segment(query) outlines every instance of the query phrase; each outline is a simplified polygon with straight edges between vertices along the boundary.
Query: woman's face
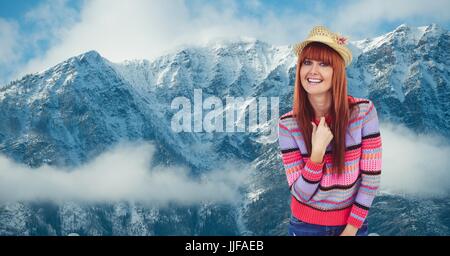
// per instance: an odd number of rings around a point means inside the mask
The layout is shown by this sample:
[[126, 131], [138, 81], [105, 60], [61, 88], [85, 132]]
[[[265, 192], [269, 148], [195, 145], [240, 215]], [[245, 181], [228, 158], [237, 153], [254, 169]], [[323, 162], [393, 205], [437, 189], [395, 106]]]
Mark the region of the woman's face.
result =
[[331, 84], [333, 72], [331, 65], [326, 64], [321, 61], [312, 60], [312, 59], [305, 58], [302, 64], [301, 62], [300, 73], [301, 83], [303, 87], [307, 93], [312, 95], [316, 94], [322, 94], [328, 92], [331, 88]]

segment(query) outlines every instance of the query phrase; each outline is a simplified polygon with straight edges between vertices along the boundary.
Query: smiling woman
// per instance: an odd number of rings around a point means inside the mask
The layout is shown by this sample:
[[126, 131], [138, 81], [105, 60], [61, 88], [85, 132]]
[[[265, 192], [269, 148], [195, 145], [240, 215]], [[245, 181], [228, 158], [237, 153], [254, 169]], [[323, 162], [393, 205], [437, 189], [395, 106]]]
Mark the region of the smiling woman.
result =
[[370, 100], [355, 98], [347, 94], [347, 81], [345, 73], [345, 66], [350, 64], [352, 57], [350, 50], [345, 46], [346, 39], [322, 26], [316, 26], [311, 32], [306, 40], [296, 45], [294, 49], [298, 57], [292, 110], [279, 117], [279, 143], [287, 179], [291, 193], [291, 217], [288, 229], [289, 235], [351, 235], [368, 235], [368, 225], [367, 218], [368, 212], [379, 186], [381, 170], [381, 140], [376, 109]]

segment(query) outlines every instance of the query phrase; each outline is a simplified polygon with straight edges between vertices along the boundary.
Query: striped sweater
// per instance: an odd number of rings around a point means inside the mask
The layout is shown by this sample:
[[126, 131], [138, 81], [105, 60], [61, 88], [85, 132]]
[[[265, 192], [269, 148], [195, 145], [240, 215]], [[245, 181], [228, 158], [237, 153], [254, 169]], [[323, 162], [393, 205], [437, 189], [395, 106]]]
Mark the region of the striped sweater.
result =
[[291, 111], [281, 116], [279, 120], [279, 144], [283, 163], [291, 195], [291, 212], [297, 218], [308, 223], [327, 226], [334, 226], [350, 224], [358, 228], [362, 227], [380, 184], [382, 156], [382, 145], [376, 108], [370, 100], [357, 98], [349, 96], [349, 103], [359, 105], [359, 111], [355, 111], [350, 118], [346, 136], [345, 169], [342, 175], [335, 175], [327, 172], [333, 165], [331, 152], [332, 148], [332, 142], [328, 146], [322, 163], [318, 164], [310, 160], [310, 154], [307, 150], [299, 127]]

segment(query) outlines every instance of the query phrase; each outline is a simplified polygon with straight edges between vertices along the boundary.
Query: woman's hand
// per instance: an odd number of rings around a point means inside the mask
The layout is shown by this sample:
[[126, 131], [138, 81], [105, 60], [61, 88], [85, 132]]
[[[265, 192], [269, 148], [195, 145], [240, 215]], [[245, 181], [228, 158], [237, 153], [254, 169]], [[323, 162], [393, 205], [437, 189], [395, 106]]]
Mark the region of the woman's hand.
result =
[[356, 236], [356, 234], [358, 230], [359, 229], [355, 227], [349, 224], [348, 224], [340, 235], [341, 236]]
[[312, 152], [317, 152], [321, 154], [325, 154], [326, 150], [326, 149], [333, 138], [333, 135], [330, 129], [326, 123], [324, 117], [321, 117], [318, 127], [314, 124], [316, 123], [312, 123], [313, 127], [312, 138], [311, 143], [312, 141]]

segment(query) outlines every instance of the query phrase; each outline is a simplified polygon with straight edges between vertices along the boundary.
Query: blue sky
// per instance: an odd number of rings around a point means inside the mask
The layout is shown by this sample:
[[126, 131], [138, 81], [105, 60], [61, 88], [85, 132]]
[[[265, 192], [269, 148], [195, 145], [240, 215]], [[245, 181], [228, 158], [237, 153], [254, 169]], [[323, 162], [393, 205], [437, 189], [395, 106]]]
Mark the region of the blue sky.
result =
[[316, 1], [296, 0], [280, 0], [276, 1], [252, 0], [245, 1], [235, 0], [187, 0], [131, 0], [127, 1], [115, 0], [0, 0], [0, 86], [27, 73], [41, 71], [70, 57], [91, 50], [95, 50], [112, 61], [121, 61], [127, 59], [152, 59], [186, 45], [194, 45], [224, 38], [253, 37], [277, 45], [288, 45], [304, 38], [313, 25], [322, 24], [355, 40], [373, 37], [392, 31], [402, 23], [412, 26], [421, 26], [435, 23], [446, 29], [450, 29], [450, 0], [393, 0], [389, 1], [369, 0]]

